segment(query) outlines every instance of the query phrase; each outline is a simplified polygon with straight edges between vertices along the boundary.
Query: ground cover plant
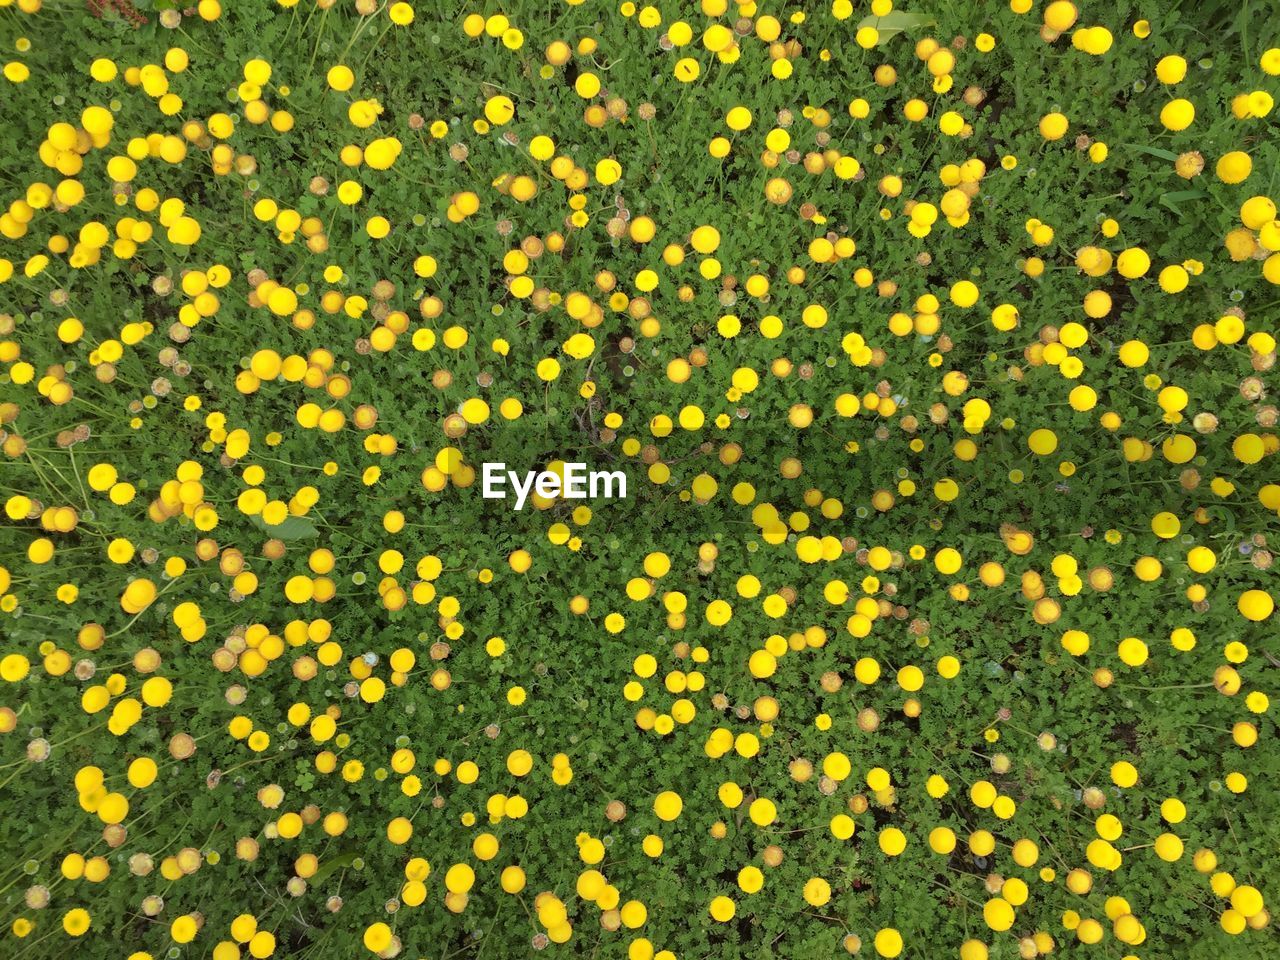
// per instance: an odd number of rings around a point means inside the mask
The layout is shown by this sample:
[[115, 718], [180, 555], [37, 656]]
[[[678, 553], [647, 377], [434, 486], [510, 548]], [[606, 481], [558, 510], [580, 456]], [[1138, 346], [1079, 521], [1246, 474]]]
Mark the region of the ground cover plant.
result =
[[[1280, 527], [1275, 356], [1280, 287], [1276, 120], [1280, 27], [1266, 2], [924, 0], [917, 2], [469, 2], [0, 0], [0, 888], [0, 957], [169, 958], [782, 958], [1264, 958], [1280, 956], [1270, 909], [1280, 883], [1280, 762], [1269, 696], [1278, 674], [1275, 549]], [[627, 475], [627, 497], [484, 499], [484, 463], [560, 473], [569, 461]]]

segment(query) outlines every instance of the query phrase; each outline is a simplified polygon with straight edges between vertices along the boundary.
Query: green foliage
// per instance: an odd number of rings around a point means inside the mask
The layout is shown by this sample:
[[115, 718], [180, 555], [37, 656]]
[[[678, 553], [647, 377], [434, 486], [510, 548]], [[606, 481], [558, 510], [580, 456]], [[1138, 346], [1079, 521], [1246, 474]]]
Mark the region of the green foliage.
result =
[[[475, 8], [520, 32], [468, 35], [469, 6], [422, 3], [403, 27], [396, 6], [154, 3], [114, 7], [0, 2], [6, 73], [0, 165], [0, 424], [0, 799], [0, 957], [303, 957], [467, 957], [814, 958], [877, 950], [877, 933], [900, 930], [906, 958], [954, 957], [969, 939], [1010, 960], [1039, 932], [1065, 957], [1265, 959], [1280, 950], [1264, 911], [1241, 915], [1222, 876], [1275, 897], [1279, 761], [1267, 696], [1275, 672], [1276, 514], [1276, 211], [1251, 226], [1244, 204], [1276, 195], [1275, 115], [1236, 116], [1239, 94], [1276, 94], [1274, 32], [1262, 4], [1088, 4], [1075, 28], [1105, 26], [1113, 44], [1096, 56], [1040, 29], [1049, 11], [959, 0], [900, 10], [821, 4], [655, 4], [661, 25], [623, 3], [516, 2]], [[567, 460], [628, 474], [626, 500], [528, 505], [482, 499], [476, 471], [489, 460], [523, 473]], [[610, 894], [594, 902], [578, 894], [586, 838], [601, 839]], [[1009, 930], [991, 930], [982, 910], [1012, 877], [1029, 887]], [[1121, 822], [1119, 869], [1095, 861], [1104, 812]], [[1188, 129], [1167, 130], [1159, 114], [1174, 96], [1195, 103]], [[469, 898], [445, 897], [450, 866], [475, 867]], [[274, 939], [236, 945], [232, 921], [246, 913]], [[1127, 249], [1149, 254], [1151, 269], [1127, 278], [1111, 260]], [[1155, 64], [1175, 53], [1189, 62], [1185, 81], [1162, 84]], [[1252, 158], [1243, 183], [1215, 175], [1230, 150]], [[680, 793], [684, 812], [668, 823], [653, 808], [662, 790]], [[736, 57], [708, 49], [715, 25], [736, 30]], [[490, 818], [492, 797], [523, 799], [528, 813]], [[1051, 112], [1069, 120], [1064, 138], [1047, 140], [1037, 126]], [[1116, 918], [1133, 914], [1146, 942], [1122, 943]], [[832, 754], [852, 761], [849, 780], [823, 778]], [[737, 885], [745, 865], [765, 869], [758, 894]], [[960, 838], [949, 855], [929, 847], [942, 825]], [[114, 183], [107, 162], [126, 155], [137, 174]], [[908, 839], [895, 857], [876, 842], [891, 827]], [[953, 71], [936, 71], [930, 41], [955, 54]], [[1127, 637], [1146, 643], [1145, 663], [1119, 656]], [[1165, 833], [1186, 847], [1170, 861], [1154, 852]], [[813, 877], [831, 885], [828, 903], [805, 901]], [[112, 124], [96, 144], [87, 130], [104, 106]], [[326, 80], [339, 64], [355, 72], [349, 92]], [[771, 800], [777, 819], [753, 823], [753, 801]], [[515, 895], [499, 879], [513, 865], [528, 878]], [[1079, 656], [1063, 648], [1069, 629], [1090, 635]], [[407, 843], [388, 839], [396, 817], [413, 821]], [[487, 862], [472, 847], [487, 832], [500, 846]], [[1034, 864], [1014, 861], [1017, 840], [1038, 846]], [[536, 136], [552, 137], [556, 160], [535, 158]], [[726, 923], [708, 912], [720, 895], [736, 905]], [[1167, 797], [1186, 804], [1185, 820], [1162, 818]], [[1067, 888], [1071, 870], [1092, 875], [1086, 894]], [[848, 841], [831, 833], [841, 814], [858, 825]], [[1126, 343], [1150, 351], [1136, 366], [1120, 359]], [[628, 232], [651, 217], [651, 242]]]

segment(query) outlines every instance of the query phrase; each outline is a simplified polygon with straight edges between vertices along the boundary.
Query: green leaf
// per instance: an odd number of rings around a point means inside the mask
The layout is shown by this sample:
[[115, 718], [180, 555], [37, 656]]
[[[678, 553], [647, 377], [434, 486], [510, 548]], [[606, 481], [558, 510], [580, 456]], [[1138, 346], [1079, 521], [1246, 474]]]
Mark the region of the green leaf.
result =
[[324, 860], [311, 879], [311, 884], [318, 884], [340, 869], [351, 867], [360, 856], [360, 850], [348, 850], [334, 857]]
[[292, 540], [316, 537], [319, 531], [310, 521], [303, 517], [292, 516], [287, 518], [279, 524], [275, 525], [268, 524], [258, 515], [254, 515], [250, 518], [256, 527], [276, 538], [283, 540]]
[[926, 14], [895, 10], [883, 17], [871, 16], [865, 18], [858, 24], [858, 28], [873, 27], [879, 32], [877, 46], [883, 45], [897, 34], [916, 29], [937, 26], [937, 19]]
[[1152, 156], [1172, 162], [1176, 162], [1178, 158], [1177, 154], [1171, 151], [1147, 145], [1132, 143], [1122, 145], [1128, 149], [1148, 154]]
[[1159, 200], [1160, 204], [1176, 213], [1181, 213], [1180, 205], [1186, 203], [1208, 198], [1209, 194], [1199, 190], [1183, 190], [1167, 192], [1160, 195]]

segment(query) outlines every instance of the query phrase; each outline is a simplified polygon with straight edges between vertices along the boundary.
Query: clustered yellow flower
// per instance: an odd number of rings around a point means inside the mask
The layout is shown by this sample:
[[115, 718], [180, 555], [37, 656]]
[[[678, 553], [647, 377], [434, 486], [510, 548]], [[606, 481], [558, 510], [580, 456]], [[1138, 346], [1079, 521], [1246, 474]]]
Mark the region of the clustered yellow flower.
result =
[[[675, 960], [682, 943], [759, 945], [758, 918], [776, 910], [793, 956], [820, 940], [881, 956], [1038, 957], [1077, 943], [1136, 958], [1213, 936], [1199, 914], [1165, 930], [1155, 884], [1195, 877], [1221, 932], [1266, 950], [1265, 843], [1240, 844], [1232, 801], [1275, 766], [1264, 650], [1276, 622], [1272, 527], [1280, 513], [1273, 287], [1280, 284], [1280, 216], [1265, 174], [1280, 47], [1241, 67], [1225, 101], [1203, 93], [1179, 33], [1064, 1], [1011, 0], [970, 39], [884, 1], [801, 4], [786, 14], [750, 0], [704, 0], [681, 11], [629, 0], [592, 16], [466, 11], [460, 18], [400, 1], [271, 13], [242, 61], [213, 54], [257, 20], [213, 0], [155, 15], [175, 45], [154, 51], [149, 30], [102, 50], [99, 27], [74, 40], [80, 76], [49, 76], [36, 56], [77, 13], [0, 0], [26, 16], [3, 75], [24, 119], [7, 145], [0, 279], [17, 315], [0, 314], [0, 447], [6, 467], [0, 572], [0, 740], [15, 810], [39, 825], [8, 935], [114, 957], [135, 910], [114, 888], [145, 889], [136, 960], [190, 948], [222, 960], [290, 955], [328, 923], [380, 958], [439, 949], [412, 919], [525, 908], [534, 949], [591, 942], [633, 960]], [[476, 486], [484, 461], [515, 452], [560, 478], [589, 449], [639, 481], [628, 503], [580, 503], [534, 490], [522, 515], [486, 513]], [[1116, 142], [1142, 176], [1120, 177], [1108, 106], [1027, 86], [989, 100], [1006, 50], [1029, 50], [1112, 99], [1110, 64], [1143, 65], [1126, 120], [1160, 146]], [[952, 873], [942, 897], [973, 906], [953, 943], [895, 894]], [[1201, 236], [1155, 221], [1137, 200], [1195, 221]], [[289, 931], [280, 875], [308, 933]], [[430, 84], [465, 69], [466, 96]], [[1195, 766], [1158, 756], [1176, 739]], [[1037, 164], [1079, 180], [1045, 185]], [[395, 75], [411, 55], [426, 78]]]

